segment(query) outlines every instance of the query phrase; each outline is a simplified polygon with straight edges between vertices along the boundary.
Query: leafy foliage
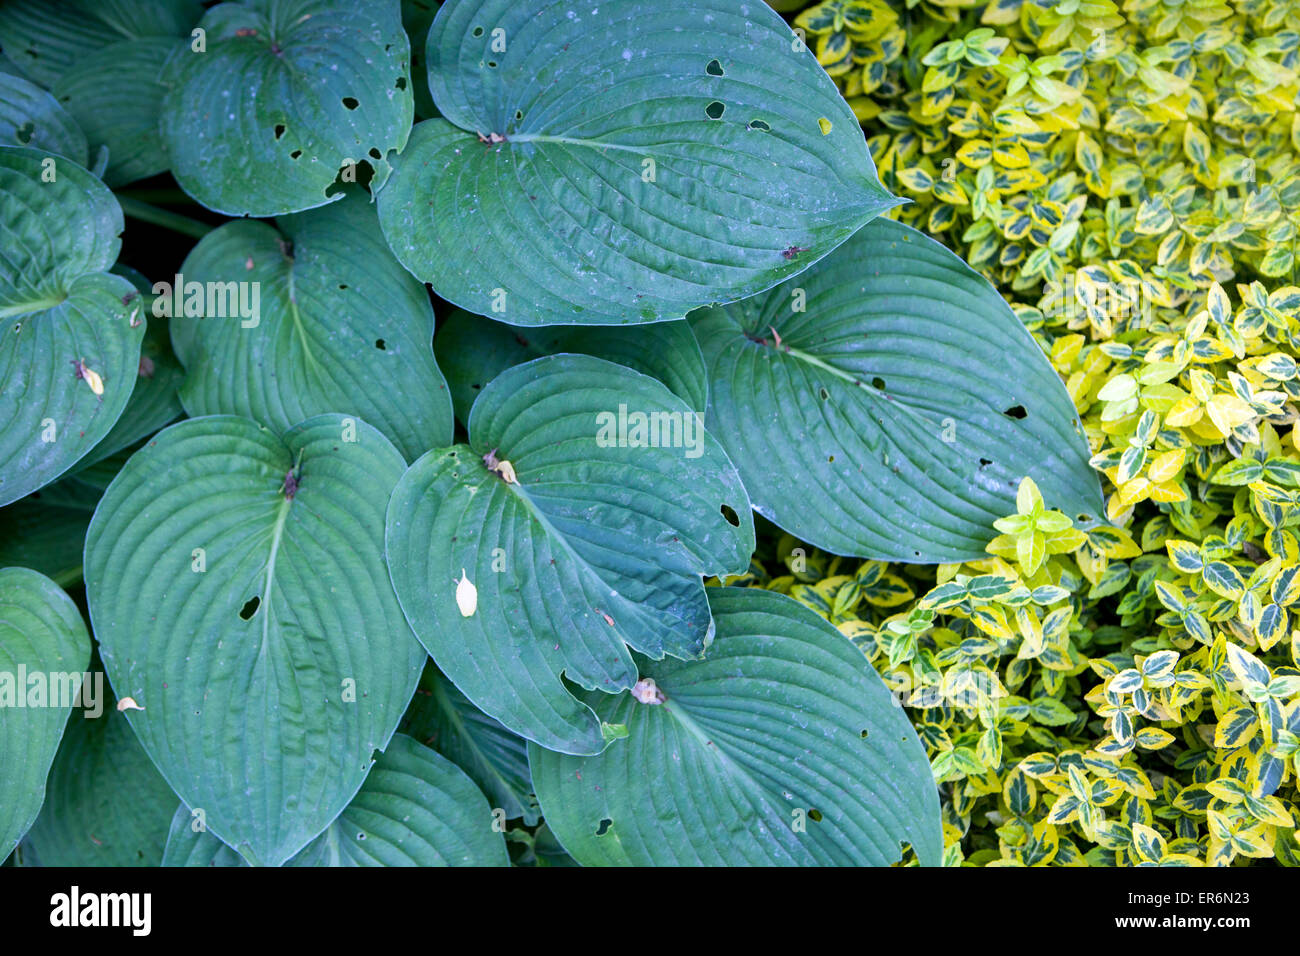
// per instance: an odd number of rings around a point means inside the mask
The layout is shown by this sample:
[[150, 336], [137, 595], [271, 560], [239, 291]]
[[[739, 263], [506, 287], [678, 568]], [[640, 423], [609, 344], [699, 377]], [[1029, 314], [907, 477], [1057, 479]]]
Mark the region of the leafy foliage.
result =
[[[7, 856], [36, 818], [44, 799], [46, 778], [79, 686], [79, 679], [90, 659], [90, 642], [88, 632], [73, 602], [54, 583], [37, 572], [17, 567], [0, 569], [0, 663], [3, 667], [0, 694], [5, 706], [4, 722], [0, 726], [0, 754], [6, 768], [5, 800], [0, 806], [0, 851]], [[18, 680], [30, 671], [37, 678], [34, 684]], [[27, 706], [17, 707], [20, 692]], [[64, 674], [74, 675], [72, 681], [61, 680]], [[50, 674], [60, 675], [51, 687]]]
[[[979, 556], [990, 537], [990, 523], [1008, 509], [1020, 476], [1034, 474], [1050, 487], [1051, 499], [1074, 514], [1096, 514], [1102, 506], [1096, 482], [1085, 466], [1081, 427], [1061, 384], [1028, 344], [1028, 335], [990, 287], [948, 251], [900, 224], [880, 221], [867, 225], [837, 251], [796, 279], [728, 309], [701, 310], [691, 322], [710, 369], [709, 421], [737, 462], [759, 512], [804, 539], [839, 553], [930, 561]], [[857, 491], [866, 480], [876, 491], [868, 497]], [[763, 421], [764, 429], [746, 428], [751, 421]]]
[[[115, 690], [141, 706], [128, 712], [135, 735], [186, 804], [205, 809], [209, 827], [251, 862], [277, 866], [299, 851], [344, 808], [367, 777], [372, 754], [390, 738], [418, 681], [423, 656], [402, 616], [383, 561], [383, 505], [404, 468], [398, 451], [370, 426], [333, 414], [309, 419], [280, 436], [245, 418], [212, 415], [180, 423], [159, 434], [119, 472], [92, 519], [86, 541], [86, 587], [105, 668]], [[234, 789], [223, 782], [234, 772], [247, 783]], [[264, 797], [279, 793], [289, 812]]]
[[649, 0], [624, 0], [586, 12], [560, 0], [523, 5], [504, 0], [446, 3], [428, 35], [429, 84], [442, 117], [419, 124], [378, 201], [385, 232], [401, 262], [457, 306], [522, 325], [567, 323], [612, 324], [682, 318], [693, 307], [744, 298], [802, 270], [895, 201], [881, 188], [851, 113], [810, 57], [794, 52], [781, 19], [762, 5], [742, 10], [733, 0], [714, 0], [669, 6]]
[[[861, 643], [890, 684], [904, 693], [942, 789], [948, 861], [981, 864], [1227, 865], [1266, 857], [1288, 866], [1300, 862], [1294, 738], [1300, 668], [1289, 602], [1294, 540], [1295, 302], [1290, 192], [1296, 168], [1294, 9], [1278, 2], [1168, 6], [1145, 2], [1058, 5], [1028, 2], [923, 6], [921, 18], [871, 3], [819, 3], [795, 17], [864, 123], [884, 181], [917, 201], [890, 214], [938, 234], [993, 282], [1043, 344], [1081, 415], [1104, 483], [1110, 527], [1081, 528], [1025, 484], [1015, 514], [1000, 520], [991, 558], [937, 569], [833, 561], [790, 539], [778, 546], [768, 585], [809, 604]], [[862, 35], [879, 27], [883, 55], [858, 64]]]
[[409, 44], [395, 3], [356, 5], [336, 0], [249, 0], [222, 3], [207, 12], [200, 23], [206, 43], [175, 46], [160, 81], [167, 88], [159, 115], [162, 134], [178, 182], [205, 206], [231, 216], [273, 216], [322, 206], [338, 196], [331, 189], [341, 169], [369, 158], [381, 166], [387, 153], [404, 147], [414, 110], [409, 80]]
[[[882, 865], [895, 861], [899, 842], [909, 843], [923, 862], [937, 865], [941, 849], [938, 827], [916, 828], [935, 796], [919, 760], [890, 766], [900, 740], [915, 748], [916, 740], [901, 713], [859, 654], [833, 630], [792, 601], [751, 589], [717, 588], [709, 593], [719, 632], [706, 662], [672, 662], [644, 667], [641, 694], [592, 700], [604, 718], [628, 726], [628, 741], [592, 757], [571, 757], [531, 745], [530, 760], [543, 812], [565, 846], [584, 864], [683, 865], [750, 864]], [[880, 776], [872, 799], [863, 799], [854, 782], [869, 775]], [[798, 689], [774, 706], [770, 688], [781, 685]], [[752, 707], [735, 708], [736, 697], [754, 702]]]
[[69, 160], [32, 148], [7, 148], [0, 151], [0, 194], [4, 199], [0, 225], [6, 252], [0, 263], [0, 315], [7, 327], [0, 341], [0, 400], [0, 503], [13, 502], [53, 480], [81, 459], [110, 431], [127, 404], [136, 375], [144, 325], [140, 298], [128, 281], [107, 271], [117, 257], [123, 224], [120, 210], [110, 191], [90, 173]]
[[[1283, 830], [1295, 675], [1277, 660], [1291, 621], [1290, 457], [1284, 450], [1289, 292], [1256, 290], [1238, 321], [1194, 264], [1230, 279], [1213, 254], [1167, 276], [1158, 344], [1136, 323], [1104, 341], [996, 289], [916, 227], [951, 238], [956, 218], [921, 220], [975, 182], [919, 189], [932, 141], [893, 119], [902, 103], [942, 126], [997, 94], [1019, 104], [1003, 134], [1027, 139], [1051, 97], [1079, 105], [1076, 59], [1015, 58], [1115, 27], [1105, 10], [1027, 16], [1016, 43], [969, 27], [959, 4], [835, 2], [800, 12], [729, 0], [610, 0], [587, 12], [553, 0], [117, 2], [15, 0], [0, 7], [0, 316], [13, 325], [0, 344], [0, 598], [17, 609], [0, 627], [0, 694], [7, 666], [107, 677], [106, 719], [40, 703], [24, 685], [0, 712], [0, 749], [20, 771], [0, 787], [0, 850], [25, 864], [354, 866], [699, 863], [929, 865], [959, 859], [982, 782], [1018, 760], [1005, 858], [1055, 840], [1057, 862], [1086, 857], [1062, 832], [1129, 835], [1141, 860], [1225, 862], [1254, 854]], [[1118, 790], [1148, 799], [1133, 752], [1208, 694], [1238, 758], [1205, 797], [1206, 853], [1136, 808], [1113, 830]], [[1165, 629], [1133, 651], [1083, 595], [1126, 562], [1143, 589], [1121, 624]], [[996, 178], [976, 220], [1018, 211], [1048, 229], [1084, 218], [1067, 197], [1022, 202]], [[1094, 225], [1045, 240], [1036, 282], [1063, 276], [1071, 243], [1100, 235]], [[1201, 518], [1235, 494], [1259, 517], [1207, 540]], [[1096, 730], [1070, 695], [1095, 703], [1106, 741], [1075, 760], [1055, 744]], [[868, 562], [858, 569], [803, 546], [807, 566], [773, 578], [797, 537]], [[1113, 524], [1160, 504], [1167, 522], [1138, 541]], [[197, 241], [144, 252], [132, 239], [138, 222]], [[1252, 69], [1265, 95], [1286, 49], [1259, 49]], [[920, 706], [912, 690], [940, 689], [977, 696]], [[1252, 569], [1237, 557], [1248, 544], [1277, 558]], [[1196, 288], [1208, 317], [1177, 318]], [[1241, 491], [1199, 493], [1189, 473]], [[998, 140], [992, 164], [1030, 148]], [[989, 272], [976, 234], [962, 252]], [[1139, 563], [1167, 543], [1172, 564]], [[1098, 862], [1137, 860], [1109, 844]], [[1225, 390], [1215, 368], [1238, 362]]]

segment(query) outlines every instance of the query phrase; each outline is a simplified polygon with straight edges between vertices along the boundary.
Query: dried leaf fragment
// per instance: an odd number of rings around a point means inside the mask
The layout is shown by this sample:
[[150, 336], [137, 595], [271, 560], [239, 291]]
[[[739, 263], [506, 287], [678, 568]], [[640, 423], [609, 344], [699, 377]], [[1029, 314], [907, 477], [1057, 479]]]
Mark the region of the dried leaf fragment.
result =
[[83, 359], [77, 359], [70, 361], [74, 366], [74, 371], [77, 378], [85, 381], [96, 396], [103, 396], [104, 389], [102, 379], [98, 373], [86, 366]]
[[483, 456], [484, 463], [489, 470], [497, 474], [507, 483], [519, 483], [512, 463], [507, 460], [497, 458], [495, 448]]
[[664, 703], [666, 698], [662, 691], [658, 688], [655, 681], [651, 678], [642, 678], [630, 689], [634, 698], [642, 704], [657, 705]]
[[469, 580], [466, 571], [462, 568], [462, 577], [457, 581], [456, 596], [456, 603], [463, 617], [470, 617], [475, 613], [477, 606], [477, 590], [474, 584]]

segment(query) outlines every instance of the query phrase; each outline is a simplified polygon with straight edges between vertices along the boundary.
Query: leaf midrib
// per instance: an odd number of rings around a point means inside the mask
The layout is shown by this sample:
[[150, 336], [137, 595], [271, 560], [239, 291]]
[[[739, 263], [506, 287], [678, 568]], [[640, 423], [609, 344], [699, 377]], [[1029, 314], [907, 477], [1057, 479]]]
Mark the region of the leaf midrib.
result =
[[544, 134], [535, 134], [523, 133], [508, 136], [504, 143], [519, 143], [523, 142], [550, 143], [588, 147], [598, 149], [611, 149], [636, 153], [642, 155], [651, 155], [652, 151], [648, 148], [638, 147], [587, 139]]
[[308, 372], [314, 374], [319, 378], [323, 378], [320, 373], [320, 367], [313, 354], [307, 332], [302, 320], [296, 297], [296, 289], [294, 269], [296, 264], [290, 259], [286, 270], [287, 286], [287, 298], [289, 309], [295, 332], [301, 344], [306, 362]]
[[742, 785], [741, 792], [753, 794], [758, 797], [763, 809], [772, 815], [774, 820], [781, 820], [778, 806], [768, 798], [767, 788], [705, 732], [703, 728], [682, 708], [674, 703], [670, 696], [660, 706], [671, 716], [693, 737], [698, 740], [703, 751], [715, 755], [715, 759], [729, 776], [739, 779]]
[[269, 637], [273, 591], [277, 559], [287, 519], [293, 500], [283, 496], [277, 510], [272, 536], [271, 552], [268, 559], [264, 591], [264, 606], [260, 610], [263, 615], [262, 626], [262, 639], [259, 654], [259, 664], [265, 662]]
[[[559, 542], [564, 551], [578, 566], [591, 574], [602, 585], [615, 592], [628, 608], [639, 616], [643, 613], [640, 605], [627, 599], [620, 590], [608, 582], [598, 570], [576, 552], [566, 535], [560, 532], [549, 520], [548, 516], [528, 495], [522, 483], [516, 481], [513, 490], [509, 484], [498, 478], [507, 488], [507, 493], [514, 492], [515, 496], [538, 521], [551, 539]], [[628, 648], [633, 646], [621, 624], [616, 621], [613, 626], [616, 637]], [[489, 477], [496, 478], [495, 474]]]
[[0, 308], [0, 320], [4, 320], [9, 318], [48, 310], [56, 307], [68, 299], [66, 294], [59, 294], [55, 296], [51, 296], [40, 299], [31, 300]]
[[863, 394], [868, 395], [872, 401], [877, 401], [911, 416], [926, 427], [935, 427], [937, 420], [928, 419], [924, 413], [898, 398], [865, 383], [858, 377], [829, 363], [806, 351], [783, 343], [777, 350], [778, 354], [782, 352], [825, 372], [847, 383]]

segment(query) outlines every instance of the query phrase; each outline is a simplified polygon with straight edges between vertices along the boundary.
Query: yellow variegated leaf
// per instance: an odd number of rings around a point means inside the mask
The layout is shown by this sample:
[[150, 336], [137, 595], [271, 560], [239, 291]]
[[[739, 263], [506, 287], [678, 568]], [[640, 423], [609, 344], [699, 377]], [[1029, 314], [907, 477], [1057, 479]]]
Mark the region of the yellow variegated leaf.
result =
[[1214, 744], [1216, 748], [1230, 750], [1243, 746], [1252, 739], [1259, 728], [1258, 718], [1253, 708], [1244, 706], [1231, 709], [1223, 715], [1216, 726], [1214, 736]]

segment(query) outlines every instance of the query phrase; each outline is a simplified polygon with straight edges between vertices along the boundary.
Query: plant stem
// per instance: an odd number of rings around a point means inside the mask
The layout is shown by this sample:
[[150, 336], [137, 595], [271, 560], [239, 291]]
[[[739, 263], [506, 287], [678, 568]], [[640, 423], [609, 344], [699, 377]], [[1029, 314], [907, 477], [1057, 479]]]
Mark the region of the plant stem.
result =
[[149, 203], [158, 203], [168, 205], [180, 204], [187, 205], [194, 205], [194, 201], [190, 196], [180, 189], [134, 189], [129, 188], [115, 191], [115, 195]]
[[127, 196], [118, 195], [117, 198], [125, 215], [131, 218], [163, 227], [182, 234], [201, 239], [216, 227], [182, 215], [158, 208]]

